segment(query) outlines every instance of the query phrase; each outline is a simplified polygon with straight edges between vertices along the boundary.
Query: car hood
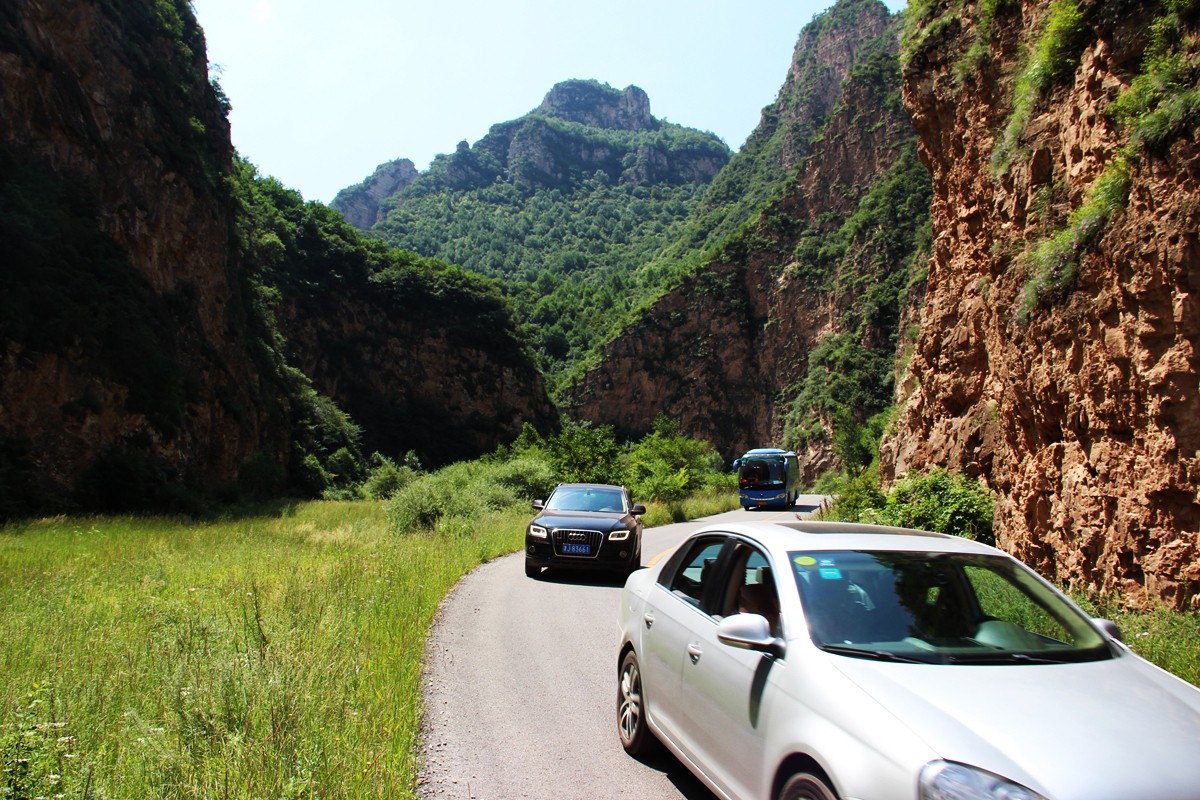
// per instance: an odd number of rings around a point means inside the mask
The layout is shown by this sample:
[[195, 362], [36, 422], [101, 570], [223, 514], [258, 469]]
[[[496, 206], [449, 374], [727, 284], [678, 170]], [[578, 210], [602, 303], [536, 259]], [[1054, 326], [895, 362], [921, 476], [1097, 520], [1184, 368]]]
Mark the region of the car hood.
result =
[[1023, 784], [1055, 800], [1101, 800], [1131, 797], [1150, 800], [1200, 797], [1200, 759], [1195, 758], [1200, 738], [1200, 691], [1138, 657], [1127, 654], [1111, 660], [1080, 664], [993, 666], [901, 665], [834, 656], [838, 670], [909, 727], [939, 758], [974, 765]]
[[607, 512], [581, 512], [545, 511], [534, 517], [533, 523], [549, 528], [577, 528], [589, 530], [597, 530], [605, 533], [618, 529], [625, 529], [634, 527], [634, 520], [632, 515]]

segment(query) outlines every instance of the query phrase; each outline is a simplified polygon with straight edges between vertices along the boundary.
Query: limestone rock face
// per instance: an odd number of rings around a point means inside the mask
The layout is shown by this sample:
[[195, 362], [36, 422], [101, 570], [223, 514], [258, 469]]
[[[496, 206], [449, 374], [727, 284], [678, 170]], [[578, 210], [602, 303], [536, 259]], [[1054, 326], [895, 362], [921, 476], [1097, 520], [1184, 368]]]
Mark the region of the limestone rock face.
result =
[[419, 174], [410, 159], [398, 159], [380, 165], [375, 172], [360, 184], [341, 190], [329, 205], [341, 212], [350, 224], [361, 230], [369, 230], [381, 217], [380, 202], [408, 186]]
[[[283, 461], [287, 431], [273, 422], [280, 410], [262, 396], [258, 374], [243, 340], [250, 321], [236, 275], [232, 205], [221, 181], [231, 162], [228, 125], [208, 78], [202, 38], [189, 13], [177, 20], [185, 32], [182, 39], [165, 36], [153, 3], [112, 4], [95, 0], [20, 0], [0, 14], [0, 152], [6, 189], [26, 203], [9, 220], [28, 214], [33, 233], [52, 246], [69, 241], [88, 241], [90, 253], [65, 250], [48, 258], [19, 250], [31, 240], [3, 242], [7, 293], [17, 292], [35, 307], [48, 295], [58, 296], [43, 311], [17, 310], [41, 315], [22, 328], [13, 313], [0, 326], [0, 460], [52, 506], [73, 497], [83, 480], [110, 481], [114, 464], [142, 463], [171, 480], [216, 485], [233, 480], [245, 459], [259, 451]], [[56, 214], [38, 217], [48, 207]]]
[[1037, 102], [1006, 170], [993, 171], [993, 156], [1012, 109], [1012, 81], [1047, 13], [1043, 4], [1024, 2], [996, 18], [986, 59], [966, 80], [958, 66], [971, 41], [961, 30], [909, 60], [904, 93], [934, 182], [934, 247], [917, 345], [900, 392], [901, 413], [883, 449], [886, 474], [893, 477], [941, 464], [985, 480], [997, 494], [996, 529], [1000, 545], [1060, 582], [1096, 592], [1117, 590], [1132, 601], [1160, 599], [1182, 609], [1200, 605], [1200, 364], [1200, 152], [1194, 130], [1159, 151], [1141, 150], [1129, 163], [1128, 199], [1094, 239], [1080, 248], [1076, 280], [1022, 316], [1033, 248], [1064, 226], [1128, 139], [1105, 112], [1136, 70], [1145, 41], [1139, 20], [1158, 12], [1156, 3], [1106, 19], [1098, 11], [1087, 20], [1087, 43], [1073, 71]]
[[585, 81], [568, 81], [556, 85], [548, 93], [536, 112], [573, 122], [606, 129], [634, 131], [654, 129], [658, 125], [650, 113], [650, 102], [646, 93], [638, 87], [630, 86], [618, 93], [593, 82]]

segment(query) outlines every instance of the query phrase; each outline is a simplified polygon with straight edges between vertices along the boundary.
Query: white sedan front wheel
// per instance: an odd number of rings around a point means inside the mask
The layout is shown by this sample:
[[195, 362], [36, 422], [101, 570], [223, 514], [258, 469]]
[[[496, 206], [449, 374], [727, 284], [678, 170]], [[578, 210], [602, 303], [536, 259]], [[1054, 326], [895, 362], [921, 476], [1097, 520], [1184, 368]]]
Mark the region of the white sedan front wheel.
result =
[[636, 757], [645, 755], [652, 751], [656, 743], [653, 733], [648, 729], [640, 669], [637, 657], [631, 649], [622, 660], [619, 676], [617, 703], [618, 731], [622, 745], [626, 752]]
[[817, 777], [807, 773], [799, 773], [791, 777], [786, 783], [778, 796], [778, 800], [837, 800], [836, 795]]

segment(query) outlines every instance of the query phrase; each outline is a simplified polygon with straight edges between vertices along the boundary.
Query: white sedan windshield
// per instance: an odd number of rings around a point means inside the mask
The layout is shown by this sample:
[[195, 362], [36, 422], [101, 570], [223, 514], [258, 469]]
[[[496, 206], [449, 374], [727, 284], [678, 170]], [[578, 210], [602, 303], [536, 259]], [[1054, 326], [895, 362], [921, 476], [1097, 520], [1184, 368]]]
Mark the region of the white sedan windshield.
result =
[[827, 650], [849, 656], [887, 660], [956, 664], [1038, 663], [1088, 661], [1113, 657], [1110, 648], [1085, 616], [1016, 561], [996, 556], [908, 552], [792, 552], [789, 556], [813, 641]]

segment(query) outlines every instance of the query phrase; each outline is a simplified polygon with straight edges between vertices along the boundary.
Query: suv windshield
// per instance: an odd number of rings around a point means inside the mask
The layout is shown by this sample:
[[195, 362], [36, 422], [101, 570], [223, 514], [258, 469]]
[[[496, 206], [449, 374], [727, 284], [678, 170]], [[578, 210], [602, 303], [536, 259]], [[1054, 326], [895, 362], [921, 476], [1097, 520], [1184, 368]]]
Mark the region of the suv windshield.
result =
[[623, 492], [618, 489], [599, 487], [560, 487], [551, 496], [545, 506], [546, 510], [557, 511], [600, 512], [626, 512]]
[[830, 652], [879, 660], [956, 664], [1017, 664], [1076, 662], [1110, 658], [1113, 654], [1103, 637], [1080, 612], [1019, 563], [1004, 557], [941, 553], [836, 551], [789, 553], [812, 639]]

